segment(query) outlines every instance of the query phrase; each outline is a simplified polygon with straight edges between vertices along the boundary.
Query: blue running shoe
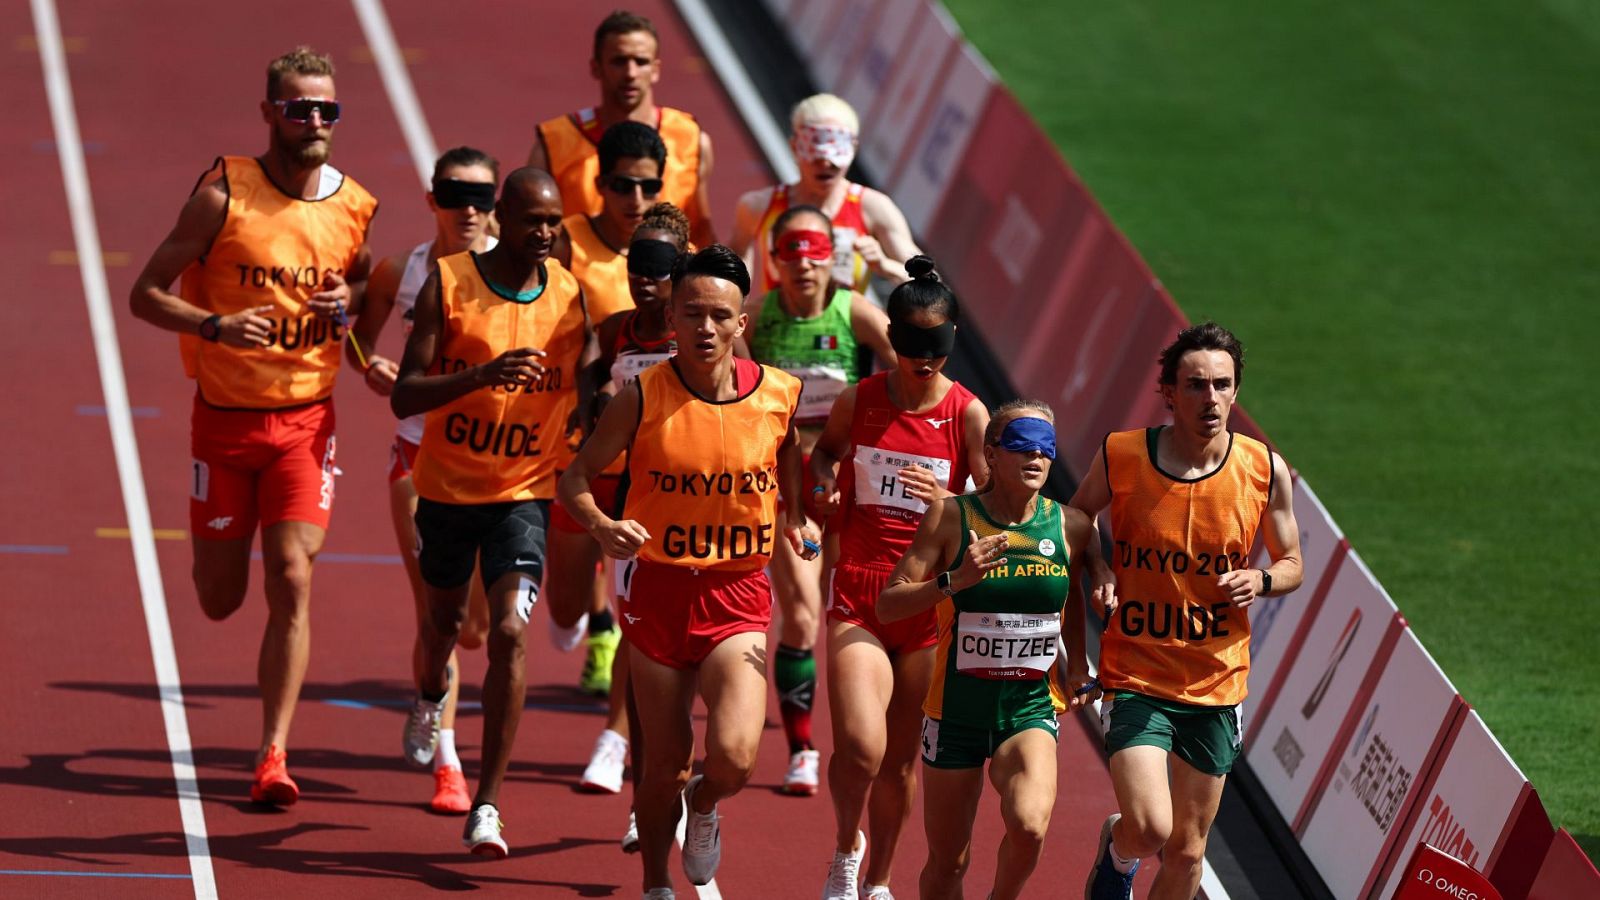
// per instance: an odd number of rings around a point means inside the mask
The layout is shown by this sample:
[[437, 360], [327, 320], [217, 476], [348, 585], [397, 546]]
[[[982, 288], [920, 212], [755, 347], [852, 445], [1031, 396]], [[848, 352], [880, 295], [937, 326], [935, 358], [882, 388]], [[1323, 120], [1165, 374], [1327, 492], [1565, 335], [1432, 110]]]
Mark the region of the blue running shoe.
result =
[[1086, 882], [1084, 896], [1085, 900], [1131, 900], [1133, 880], [1138, 868], [1138, 863], [1127, 873], [1119, 872], [1114, 865], [1110, 850], [1113, 829], [1117, 821], [1121, 818], [1120, 814], [1113, 814], [1105, 820], [1102, 828], [1096, 857]]

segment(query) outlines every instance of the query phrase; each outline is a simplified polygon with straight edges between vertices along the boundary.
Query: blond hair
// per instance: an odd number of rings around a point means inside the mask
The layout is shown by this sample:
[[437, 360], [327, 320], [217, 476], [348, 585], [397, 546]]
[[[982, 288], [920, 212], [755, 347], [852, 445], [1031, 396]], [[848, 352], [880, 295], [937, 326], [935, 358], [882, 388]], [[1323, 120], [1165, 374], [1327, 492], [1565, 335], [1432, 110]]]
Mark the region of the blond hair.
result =
[[791, 115], [791, 128], [796, 130], [805, 125], [825, 121], [836, 122], [848, 128], [852, 133], [859, 134], [859, 121], [856, 111], [842, 98], [830, 93], [821, 93], [805, 98], [794, 106]]
[[1014, 399], [1003, 404], [993, 410], [989, 423], [985, 430], [984, 440], [986, 444], [993, 444], [997, 442], [1005, 425], [1016, 418], [1031, 417], [1042, 418], [1054, 424], [1055, 418], [1052, 410], [1048, 404], [1040, 400], [1024, 399]]
[[328, 55], [318, 53], [308, 46], [300, 45], [289, 52], [273, 60], [267, 68], [267, 100], [280, 99], [277, 95], [283, 79], [291, 75], [334, 77], [335, 71], [331, 59]]

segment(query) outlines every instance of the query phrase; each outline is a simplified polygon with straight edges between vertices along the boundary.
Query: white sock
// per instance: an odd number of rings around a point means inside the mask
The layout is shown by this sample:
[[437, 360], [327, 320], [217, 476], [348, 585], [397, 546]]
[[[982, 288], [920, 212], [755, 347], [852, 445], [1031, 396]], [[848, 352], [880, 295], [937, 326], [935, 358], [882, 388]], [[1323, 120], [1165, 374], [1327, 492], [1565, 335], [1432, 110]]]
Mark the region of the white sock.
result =
[[1108, 845], [1109, 854], [1114, 867], [1118, 872], [1126, 874], [1134, 869], [1138, 862], [1138, 858], [1128, 859], [1124, 859], [1116, 852], [1114, 838]]
[[441, 729], [434, 760], [434, 767], [436, 771], [446, 767], [461, 768], [461, 763], [457, 755], [455, 744], [455, 729]]

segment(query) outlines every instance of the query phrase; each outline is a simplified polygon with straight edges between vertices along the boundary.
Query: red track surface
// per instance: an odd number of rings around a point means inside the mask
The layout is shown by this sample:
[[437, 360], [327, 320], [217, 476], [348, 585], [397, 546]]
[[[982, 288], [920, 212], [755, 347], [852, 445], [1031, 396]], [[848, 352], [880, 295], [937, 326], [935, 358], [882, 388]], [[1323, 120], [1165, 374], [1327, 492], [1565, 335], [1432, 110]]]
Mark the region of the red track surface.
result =
[[[0, 314], [6, 459], [0, 544], [65, 548], [43, 553], [0, 553], [0, 631], [7, 643], [0, 700], [0, 802], [10, 813], [0, 838], [0, 870], [188, 876], [189, 869], [129, 541], [95, 532], [127, 526], [104, 416], [78, 407], [103, 405], [78, 272], [65, 253], [73, 247], [29, 12], [19, 2], [0, 7], [12, 115], [0, 144], [9, 171], [0, 185], [0, 226], [14, 283]], [[530, 634], [529, 703], [542, 706], [525, 715], [504, 802], [512, 858], [481, 863], [460, 851], [460, 819], [431, 816], [424, 806], [432, 780], [399, 762], [400, 705], [409, 697], [410, 596], [399, 565], [326, 561], [316, 570], [313, 659], [295, 725], [289, 761], [304, 795], [290, 811], [259, 811], [245, 800], [260, 716], [253, 671], [265, 614], [258, 589], [233, 620], [212, 624], [200, 614], [188, 576], [188, 541], [157, 541], [220, 896], [389, 897], [439, 891], [521, 887], [523, 896], [638, 897], [639, 863], [616, 849], [628, 799], [575, 794], [572, 790], [603, 719], [572, 690], [581, 660], [552, 653], [537, 620]], [[352, 8], [341, 3], [207, 4], [166, 0], [129, 4], [63, 0], [61, 17], [155, 528], [186, 529], [190, 384], [180, 372], [174, 337], [133, 320], [124, 301], [137, 268], [169, 227], [196, 177], [218, 153], [259, 153], [265, 142], [256, 108], [266, 60], [299, 42], [333, 52], [345, 112], [333, 160], [384, 200], [371, 237], [376, 254], [390, 254], [427, 236], [430, 226], [404, 143]], [[586, 63], [597, 8], [541, 11], [520, 2], [475, 2], [472, 19], [437, 4], [390, 2], [388, 12], [439, 148], [471, 142], [513, 166], [524, 159], [535, 121], [595, 101]], [[826, 797], [793, 800], [774, 793], [786, 759], [780, 730], [771, 727], [750, 789], [724, 806], [726, 859], [716, 881], [727, 898], [816, 896], [831, 850], [832, 815]], [[338, 390], [340, 483], [326, 554], [394, 555], [383, 482], [392, 422], [386, 407], [349, 376]], [[717, 144], [712, 199], [725, 235], [736, 196], [771, 176], [675, 11], [657, 1], [639, 4], [662, 28], [662, 101], [694, 111]], [[1061, 734], [1062, 790], [1045, 855], [1029, 896], [1075, 895], [1111, 794], [1103, 765], [1084, 730], [1069, 721]], [[189, 880], [0, 873], [0, 896], [190, 897]], [[1000, 827], [993, 800], [984, 801], [968, 883], [974, 896], [986, 893]], [[912, 897], [923, 850], [919, 812], [904, 838], [894, 880], [901, 897]], [[459, 737], [471, 777], [480, 720], [464, 713]], [[482, 656], [466, 655], [466, 684], [482, 678]], [[830, 747], [825, 702], [818, 710], [819, 744]]]

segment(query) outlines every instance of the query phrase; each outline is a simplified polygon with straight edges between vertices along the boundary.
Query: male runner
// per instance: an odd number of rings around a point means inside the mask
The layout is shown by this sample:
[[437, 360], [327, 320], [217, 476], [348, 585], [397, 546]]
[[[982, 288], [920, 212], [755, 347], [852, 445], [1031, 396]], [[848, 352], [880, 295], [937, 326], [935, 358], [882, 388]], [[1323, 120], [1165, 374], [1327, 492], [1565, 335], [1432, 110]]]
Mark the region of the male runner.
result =
[[[1159, 853], [1163, 862], [1148, 896], [1160, 900], [1193, 897], [1199, 885], [1206, 842], [1227, 775], [1241, 750], [1243, 702], [1249, 665], [1249, 608], [1257, 597], [1292, 592], [1301, 584], [1302, 570], [1289, 471], [1282, 458], [1263, 443], [1228, 431], [1228, 419], [1242, 379], [1243, 348], [1235, 336], [1214, 322], [1185, 328], [1160, 356], [1159, 388], [1172, 414], [1172, 425], [1109, 434], [1070, 503], [1093, 518], [1109, 505], [1114, 550], [1109, 572], [1101, 563], [1096, 573], [1096, 597], [1108, 610], [1109, 621], [1102, 638], [1098, 678], [1105, 692], [1102, 708], [1111, 773], [1120, 811], [1106, 819], [1085, 892], [1088, 900], [1127, 900], [1140, 859]], [[1259, 529], [1272, 561], [1266, 570], [1245, 567]]]
[[[553, 254], [568, 266], [583, 287], [586, 305], [596, 329], [613, 315], [634, 307], [629, 287], [627, 247], [662, 188], [667, 151], [658, 133], [647, 125], [627, 120], [607, 128], [598, 145], [599, 173], [596, 177], [603, 203], [599, 215], [573, 214], [563, 220], [563, 234]], [[604, 696], [610, 692], [612, 666], [622, 632], [615, 625], [610, 602], [611, 585], [598, 568], [602, 557], [598, 544], [558, 501], [552, 511], [548, 577], [550, 622], [563, 651], [575, 646], [583, 615], [587, 614], [587, 655], [579, 686], [584, 692]], [[595, 484], [603, 508], [612, 509], [623, 469], [620, 458]], [[572, 452], [564, 446], [558, 468], [564, 469]]]
[[[179, 334], [186, 371], [199, 383], [193, 407], [190, 523], [194, 552], [193, 577], [203, 612], [211, 619], [224, 620], [242, 605], [246, 592], [253, 535], [260, 524], [265, 591], [269, 614], [256, 675], [263, 700], [262, 735], [250, 797], [257, 803], [292, 805], [300, 792], [285, 768], [288, 733], [309, 657], [309, 604], [313, 563], [323, 544], [334, 495], [334, 412], [331, 397], [340, 362], [344, 307], [358, 307], [371, 264], [365, 236], [378, 203], [364, 188], [328, 164], [333, 128], [340, 116], [330, 59], [300, 46], [270, 63], [261, 115], [268, 127], [268, 149], [260, 157], [221, 156], [202, 177], [171, 232], [155, 250], [132, 288], [130, 304], [135, 316]], [[182, 275], [181, 297], [168, 289]]]
[[859, 142], [859, 120], [852, 106], [833, 94], [818, 94], [801, 101], [791, 112], [792, 144], [801, 179], [795, 184], [775, 186], [748, 192], [738, 202], [731, 246], [744, 258], [754, 277], [758, 295], [778, 286], [781, 272], [771, 246], [774, 222], [789, 208], [804, 205], [820, 208], [832, 221], [834, 255], [832, 280], [861, 292], [865, 290], [873, 272], [897, 285], [909, 279], [903, 263], [919, 253], [903, 214], [889, 196], [846, 179]]
[[418, 494], [419, 569], [428, 587], [429, 612], [423, 632], [418, 694], [405, 730], [406, 753], [415, 761], [430, 761], [437, 745], [439, 716], [449, 687], [448, 661], [467, 611], [468, 585], [476, 558], [490, 607], [489, 664], [484, 686], [483, 769], [463, 839], [473, 853], [499, 859], [507, 855], [497, 803], [524, 702], [524, 629], [539, 591], [549, 504], [555, 488], [553, 444], [563, 440], [566, 423], [558, 413], [571, 393], [579, 390], [579, 371], [598, 355], [577, 280], [548, 256], [561, 227], [560, 194], [549, 173], [524, 167], [508, 175], [495, 209], [501, 230], [499, 245], [482, 255], [471, 252], [441, 258], [416, 298], [414, 326], [390, 403], [397, 417], [428, 413], [413, 480]]
[[[399, 371], [397, 362], [376, 352], [377, 340], [392, 311], [399, 310], [405, 337], [411, 333], [416, 296], [439, 258], [470, 250], [481, 253], [496, 244], [489, 232], [498, 177], [498, 161], [482, 151], [464, 146], [445, 151], [436, 162], [426, 200], [434, 218], [434, 237], [382, 261], [374, 268], [360, 316], [353, 322], [346, 357], [363, 369], [367, 387], [380, 396], [389, 397]], [[390, 452], [389, 495], [392, 523], [412, 591], [418, 633], [411, 652], [414, 678], [421, 664], [422, 632], [428, 613], [427, 591], [417, 564], [415, 518], [418, 498], [411, 478], [422, 439], [425, 416], [415, 415], [398, 422]], [[440, 738], [433, 760], [435, 788], [429, 807], [437, 813], [465, 814], [472, 806], [455, 744], [455, 720], [460, 685], [453, 679], [439, 720]], [[467, 620], [457, 643], [470, 650], [482, 646], [488, 627], [488, 606], [481, 590], [473, 582]], [[453, 671], [460, 671], [455, 653], [448, 662]]]
[[600, 104], [539, 123], [527, 165], [548, 170], [558, 179], [567, 214], [599, 214], [603, 204], [596, 187], [598, 142], [609, 127], [621, 121], [636, 121], [657, 129], [668, 149], [661, 198], [682, 208], [692, 221], [692, 241], [701, 248], [716, 242], [707, 190], [713, 163], [711, 140], [688, 112], [656, 105], [653, 92], [662, 72], [657, 31], [649, 18], [619, 9], [605, 18], [595, 30], [590, 72], [600, 85]]

